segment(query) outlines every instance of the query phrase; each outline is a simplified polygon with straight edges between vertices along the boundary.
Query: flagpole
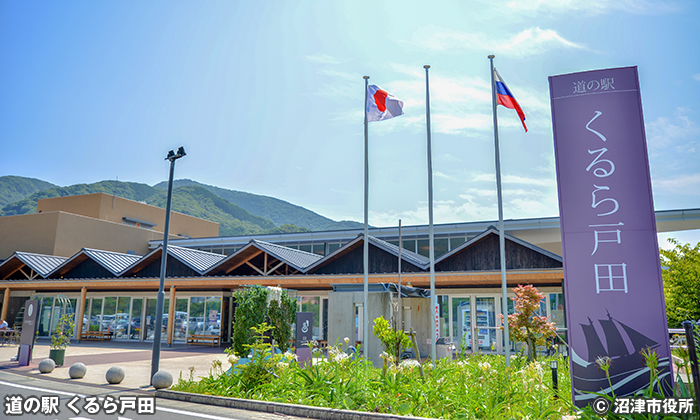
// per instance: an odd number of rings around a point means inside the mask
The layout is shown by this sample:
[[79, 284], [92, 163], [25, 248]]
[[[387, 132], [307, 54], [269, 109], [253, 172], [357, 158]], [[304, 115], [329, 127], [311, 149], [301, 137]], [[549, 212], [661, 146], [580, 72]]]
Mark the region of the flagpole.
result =
[[502, 312], [504, 319], [504, 351], [506, 367], [510, 367], [510, 345], [509, 336], [507, 287], [505, 246], [503, 213], [502, 194], [500, 163], [500, 157], [498, 131], [497, 114], [497, 105], [495, 85], [493, 60], [496, 55], [489, 55], [491, 74], [493, 118], [495, 146], [495, 156], [496, 174], [498, 203], [499, 225], [499, 236], [502, 296]]
[[432, 334], [431, 339], [431, 359], [435, 364], [436, 360], [436, 342], [438, 337], [437, 322], [437, 315], [436, 311], [437, 303], [435, 292], [434, 250], [433, 206], [432, 164], [431, 149], [430, 107], [429, 92], [429, 65], [424, 65], [426, 76], [426, 111], [427, 133], [427, 149], [428, 171], [428, 198], [429, 220], [429, 245], [430, 273], [431, 317], [431, 329]]
[[364, 284], [363, 282], [363, 323], [362, 346], [361, 348], [365, 357], [369, 357], [368, 350], [368, 297], [368, 191], [369, 183], [368, 154], [368, 129], [367, 106], [367, 100], [368, 82], [369, 76], [362, 76], [365, 81], [364, 92], [364, 100], [365, 104], [364, 109], [364, 223], [363, 258]]

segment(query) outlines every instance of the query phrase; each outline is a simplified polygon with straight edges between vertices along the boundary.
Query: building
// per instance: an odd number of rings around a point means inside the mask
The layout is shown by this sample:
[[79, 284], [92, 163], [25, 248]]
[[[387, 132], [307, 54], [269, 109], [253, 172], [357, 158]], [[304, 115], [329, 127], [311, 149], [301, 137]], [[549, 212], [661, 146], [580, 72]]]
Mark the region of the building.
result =
[[[232, 237], [181, 238], [170, 241], [165, 285], [166, 297], [163, 341], [184, 341], [189, 333], [220, 335], [223, 343], [229, 341], [234, 305], [233, 293], [239, 288], [251, 285], [280, 287], [293, 291], [298, 300], [299, 310], [314, 313], [314, 338], [332, 343], [348, 334], [346, 327], [341, 331], [328, 320], [355, 319], [355, 340], [362, 340], [362, 300], [356, 292], [363, 283], [362, 247], [365, 239], [358, 230]], [[78, 314], [77, 331], [98, 330], [112, 332], [115, 340], [151, 340], [156, 327], [154, 321], [162, 251], [159, 238], [143, 244], [150, 251], [142, 255], [84, 247], [70, 256], [42, 255], [17, 250], [0, 265], [0, 288], [3, 292], [2, 313], [11, 321], [25, 300], [32, 296], [42, 301], [39, 335], [47, 335], [54, 324], [59, 295], [68, 299]], [[436, 225], [435, 281], [440, 320], [440, 335], [460, 344], [468, 351], [502, 352], [503, 342], [497, 316], [501, 311], [501, 284], [498, 232], [489, 222]], [[546, 296], [540, 308], [565, 334], [562, 260], [558, 253], [558, 218], [506, 220], [506, 244], [507, 280], [509, 288], [522, 284], [535, 284]], [[398, 283], [398, 228], [370, 229], [370, 284]], [[402, 229], [401, 280], [403, 285], [424, 288], [429, 286], [429, 261], [423, 253], [427, 234], [427, 226], [413, 226]], [[700, 209], [657, 211], [657, 228], [661, 232], [700, 228]], [[412, 325], [419, 329], [428, 311], [428, 304], [416, 297], [399, 309], [408, 329]], [[366, 347], [369, 353], [380, 353], [379, 344], [371, 338]], [[428, 349], [426, 330], [418, 336], [422, 352]], [[337, 293], [344, 293], [348, 298], [339, 299]]]
[[[67, 257], [71, 256], [85, 247], [124, 253], [144, 254], [148, 252], [148, 242], [154, 240], [162, 240], [165, 220], [165, 209], [103, 193], [41, 199], [37, 203], [37, 212], [33, 214], [0, 217], [0, 260], [7, 259], [16, 251]], [[219, 227], [217, 223], [179, 213], [172, 212], [170, 234], [172, 239], [181, 238], [211, 237], [219, 235]]]

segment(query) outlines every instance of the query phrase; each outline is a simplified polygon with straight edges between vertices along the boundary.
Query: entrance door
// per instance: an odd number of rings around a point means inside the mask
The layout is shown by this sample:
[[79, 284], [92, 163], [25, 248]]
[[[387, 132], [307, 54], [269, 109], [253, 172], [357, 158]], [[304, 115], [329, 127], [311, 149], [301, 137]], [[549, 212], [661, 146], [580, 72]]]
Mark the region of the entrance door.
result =
[[501, 335], [496, 323], [497, 305], [498, 301], [495, 296], [479, 296], [472, 295], [468, 296], [451, 298], [451, 330], [450, 334], [453, 338], [453, 342], [460, 352], [476, 352], [489, 353], [502, 351], [498, 339]]

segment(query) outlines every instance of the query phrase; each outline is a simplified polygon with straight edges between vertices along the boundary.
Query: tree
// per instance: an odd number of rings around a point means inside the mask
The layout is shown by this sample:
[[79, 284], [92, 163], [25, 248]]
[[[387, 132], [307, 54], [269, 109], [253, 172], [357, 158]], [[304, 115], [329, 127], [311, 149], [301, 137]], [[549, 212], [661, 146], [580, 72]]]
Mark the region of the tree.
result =
[[247, 355], [248, 348], [246, 347], [255, 343], [255, 335], [253, 328], [266, 322], [270, 323], [269, 333], [275, 341], [277, 346], [283, 351], [288, 349], [291, 336], [291, 326], [295, 319], [296, 313], [296, 301], [280, 288], [266, 287], [249, 287], [237, 290], [234, 294], [236, 302], [232, 339], [233, 352], [238, 356], [243, 357]]
[[548, 322], [547, 317], [535, 315], [540, 306], [540, 301], [544, 300], [544, 295], [540, 292], [532, 285], [520, 285], [514, 289], [515, 297], [511, 298], [514, 302], [515, 313], [508, 315], [508, 322], [510, 339], [516, 341], [527, 343], [528, 353], [528, 360], [533, 361], [536, 357], [535, 347], [538, 345], [545, 345], [547, 338], [555, 336], [556, 332], [555, 326], [553, 322]]
[[693, 247], [688, 244], [682, 244], [673, 238], [668, 238], [669, 242], [675, 245], [675, 249], [667, 250], [661, 249], [660, 254], [665, 298], [668, 322], [669, 328], [682, 328], [681, 323], [686, 320], [700, 320], [700, 242]]

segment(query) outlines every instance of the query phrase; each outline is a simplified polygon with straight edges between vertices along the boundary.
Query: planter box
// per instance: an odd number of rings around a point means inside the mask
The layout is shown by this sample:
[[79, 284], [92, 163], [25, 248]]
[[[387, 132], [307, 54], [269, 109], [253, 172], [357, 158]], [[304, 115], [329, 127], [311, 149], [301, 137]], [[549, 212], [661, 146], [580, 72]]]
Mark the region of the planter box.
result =
[[49, 356], [50, 359], [54, 360], [56, 366], [63, 366], [65, 357], [65, 349], [50, 349]]

